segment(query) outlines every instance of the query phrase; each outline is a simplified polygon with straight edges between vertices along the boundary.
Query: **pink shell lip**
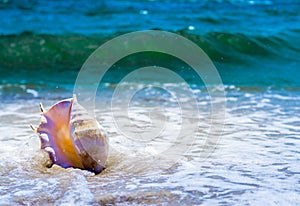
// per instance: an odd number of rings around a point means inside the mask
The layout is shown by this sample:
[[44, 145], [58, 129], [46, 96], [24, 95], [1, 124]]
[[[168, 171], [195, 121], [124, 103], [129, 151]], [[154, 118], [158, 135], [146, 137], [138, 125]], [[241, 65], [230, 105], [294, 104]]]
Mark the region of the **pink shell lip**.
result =
[[63, 100], [53, 105], [47, 112], [40, 103], [41, 115], [41, 122], [38, 128], [31, 127], [39, 136], [41, 143], [41, 148], [48, 153], [52, 164], [56, 164], [66, 168], [71, 167], [89, 170], [97, 174], [104, 170], [108, 152], [108, 143], [103, 131], [101, 131], [95, 119], [89, 117], [85, 109], [77, 102], [76, 97]]

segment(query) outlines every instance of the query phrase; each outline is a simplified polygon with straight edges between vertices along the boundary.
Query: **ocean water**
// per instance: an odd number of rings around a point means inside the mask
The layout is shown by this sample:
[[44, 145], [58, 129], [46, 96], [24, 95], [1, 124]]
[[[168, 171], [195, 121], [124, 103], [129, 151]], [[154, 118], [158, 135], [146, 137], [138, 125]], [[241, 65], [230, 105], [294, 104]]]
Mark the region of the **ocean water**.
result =
[[[102, 204], [133, 205], [281, 205], [297, 205], [300, 200], [300, 149], [300, 57], [300, 2], [296, 0], [214, 0], [210, 1], [184, 0], [147, 0], [75, 1], [1, 0], [0, 5], [0, 184], [0, 205], [38, 205], [42, 204], [67, 205], [98, 205]], [[120, 35], [141, 30], [168, 31], [188, 39], [203, 49], [215, 66], [224, 85], [205, 85], [188, 64], [167, 54], [155, 52], [142, 52], [130, 55], [119, 60], [107, 71], [98, 87], [95, 99], [95, 116], [105, 129], [110, 142], [110, 151], [106, 170], [99, 175], [73, 168], [64, 169], [58, 166], [46, 168], [47, 157], [41, 151], [38, 137], [31, 131], [29, 124], [39, 125], [39, 101], [47, 108], [58, 101], [72, 96], [77, 75], [85, 61], [99, 46]], [[127, 82], [128, 75], [145, 66], [165, 67], [178, 74], [186, 84], [172, 82], [161, 70], [143, 73]], [[222, 116], [214, 116], [214, 105], [222, 110]], [[222, 94], [224, 98], [212, 98], [210, 91]], [[83, 87], [89, 90], [96, 86], [89, 83]], [[165, 154], [164, 158], [158, 158], [158, 154]], [[219, 130], [211, 130], [215, 125]], [[186, 132], [180, 136], [180, 131]]]

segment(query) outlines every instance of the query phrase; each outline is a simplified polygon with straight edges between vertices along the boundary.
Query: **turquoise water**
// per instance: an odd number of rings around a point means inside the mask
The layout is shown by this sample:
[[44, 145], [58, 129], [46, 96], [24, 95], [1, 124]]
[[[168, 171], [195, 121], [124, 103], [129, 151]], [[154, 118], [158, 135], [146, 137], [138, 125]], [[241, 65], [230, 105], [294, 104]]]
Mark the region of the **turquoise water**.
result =
[[[105, 42], [123, 33], [140, 30], [157, 29], [174, 32], [191, 40], [202, 48], [215, 63], [225, 85], [270, 87], [281, 88], [299, 88], [299, 34], [300, 8], [299, 1], [176, 1], [172, 2], [166, 1], [68, 1], [61, 2], [53, 1], [3, 1], [1, 5], [0, 32], [1, 36], [0, 43], [1, 53], [0, 58], [1, 84], [36, 84], [37, 87], [45, 82], [53, 86], [65, 87], [74, 83], [77, 73], [88, 56], [99, 46]], [[120, 65], [125, 73], [125, 64], [128, 68], [150, 63], [160, 66], [178, 64], [174, 59], [148, 56], [150, 62], [143, 62], [139, 56], [132, 60], [126, 60]], [[61, 79], [57, 85], [57, 73]], [[115, 81], [112, 76], [107, 82]]]
[[[214, 0], [210, 1], [184, 0], [151, 0], [72, 1], [0, 0], [0, 205], [49, 204], [63, 205], [68, 204], [88, 205], [107, 204], [133, 205], [142, 204], [157, 205], [217, 205], [296, 205], [300, 199], [299, 191], [300, 105], [300, 3], [296, 0]], [[98, 120], [104, 127], [110, 140], [111, 150], [105, 173], [97, 175], [77, 169], [63, 169], [57, 166], [50, 168], [45, 167], [45, 156], [40, 152], [38, 139], [29, 128], [29, 124], [39, 125], [39, 101], [47, 108], [59, 100], [71, 97], [78, 72], [88, 57], [102, 44], [124, 33], [150, 29], [173, 32], [190, 40], [202, 48], [213, 62], [223, 82], [226, 104], [223, 131], [216, 148], [206, 160], [201, 158], [203, 146], [210, 127], [212, 104], [221, 100], [211, 98], [205, 86], [218, 90], [214, 85], [204, 85], [189, 65], [177, 58], [157, 52], [142, 52], [125, 57], [114, 64], [105, 75], [98, 89], [95, 104], [95, 113]], [[192, 126], [195, 121], [195, 109], [191, 106], [196, 99], [198, 108], [199, 130], [194, 134], [188, 148], [172, 166], [164, 169], [165, 160], [149, 161], [145, 158], [147, 152], [156, 152], [172, 143], [178, 148], [186, 143], [172, 139], [180, 129], [182, 117]], [[188, 91], [182, 84], [155, 81], [163, 75], [159, 72], [143, 74], [136, 81], [126, 82], [121, 80], [127, 75], [144, 66], [158, 66], [171, 69], [184, 79], [190, 87]], [[143, 134], [149, 130], [154, 121], [165, 121], [165, 130], [159, 138], [147, 139]], [[116, 119], [124, 121], [126, 115], [131, 120], [125, 124], [127, 131], [140, 135], [140, 139], [130, 139], [119, 130], [115, 123]], [[123, 112], [126, 95], [136, 92], [128, 106], [128, 113]], [[114, 100], [115, 105], [109, 110], [114, 91], [119, 88], [125, 92]], [[178, 100], [187, 104], [183, 114]], [[170, 91], [178, 91], [177, 100]]]

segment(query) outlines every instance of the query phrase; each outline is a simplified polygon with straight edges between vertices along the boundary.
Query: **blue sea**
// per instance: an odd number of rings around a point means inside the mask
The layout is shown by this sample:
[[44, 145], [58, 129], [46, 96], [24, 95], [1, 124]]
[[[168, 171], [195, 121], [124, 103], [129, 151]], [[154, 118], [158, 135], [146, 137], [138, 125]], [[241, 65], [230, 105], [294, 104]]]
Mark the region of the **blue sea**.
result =
[[[134, 0], [63, 0], [0, 0], [0, 205], [179, 205], [297, 205], [300, 201], [300, 39], [300, 1], [296, 0]], [[59, 100], [72, 97], [74, 91], [83, 100], [95, 106], [94, 115], [105, 130], [110, 142], [110, 151], [106, 170], [98, 175], [74, 168], [64, 169], [56, 165], [51, 168], [45, 166], [46, 157], [41, 151], [38, 137], [31, 131], [29, 124], [39, 125], [39, 101], [47, 108]], [[163, 52], [145, 51], [128, 55], [111, 65], [99, 84], [92, 81], [99, 73], [88, 72], [89, 77], [82, 87], [91, 93], [81, 94], [76, 92], [79, 71], [90, 65], [91, 57], [99, 47], [131, 32], [169, 32], [201, 48], [215, 69], [220, 84], [206, 84], [204, 76], [199, 78], [188, 63]], [[120, 46], [110, 53], [112, 58], [125, 48]], [[181, 83], [168, 76], [175, 74], [181, 78]], [[154, 67], [145, 72], [135, 73], [148, 66]], [[183, 52], [188, 57], [194, 55], [193, 51]], [[144, 38], [137, 38], [136, 43], [143, 42]], [[160, 68], [168, 68], [169, 74]], [[156, 47], [150, 44], [147, 48]]]

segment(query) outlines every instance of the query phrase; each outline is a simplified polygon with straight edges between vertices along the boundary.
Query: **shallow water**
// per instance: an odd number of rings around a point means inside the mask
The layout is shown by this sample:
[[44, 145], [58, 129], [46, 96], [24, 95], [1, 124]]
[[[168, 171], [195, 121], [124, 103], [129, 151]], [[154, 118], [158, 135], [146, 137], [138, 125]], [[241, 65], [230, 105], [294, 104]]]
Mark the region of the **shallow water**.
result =
[[[143, 142], [139, 141], [130, 147], [123, 141], [124, 137], [119, 133], [108, 113], [96, 108], [96, 115], [106, 130], [110, 141], [110, 153], [106, 170], [98, 175], [78, 169], [62, 169], [58, 165], [48, 169], [45, 165], [46, 158], [39, 150], [39, 141], [28, 125], [32, 123], [37, 126], [39, 117], [37, 104], [42, 101], [47, 109], [56, 99], [43, 100], [39, 99], [29, 100], [23, 99], [1, 102], [0, 118], [1, 124], [0, 185], [0, 204], [39, 204], [43, 203], [93, 205], [97, 203], [110, 204], [160, 204], [165, 205], [174, 204], [186, 205], [197, 204], [213, 205], [217, 204], [228, 205], [259, 205], [263, 204], [274, 205], [298, 204], [300, 197], [299, 179], [300, 175], [299, 157], [300, 138], [299, 134], [300, 117], [299, 113], [300, 105], [300, 93], [293, 91], [283, 91], [265, 90], [261, 92], [243, 91], [233, 86], [226, 90], [227, 104], [224, 132], [216, 148], [206, 160], [200, 157], [203, 136], [208, 125], [205, 119], [209, 105], [209, 100], [205, 100], [207, 96], [206, 92], [198, 93], [198, 98], [202, 100], [202, 122], [199, 126], [201, 129], [199, 133], [195, 134], [193, 146], [188, 149], [175, 164], [167, 169], [160, 169], [143, 161], [143, 157], [136, 155], [140, 147], [144, 147]], [[131, 108], [131, 112], [135, 114], [133, 118], [136, 124], [144, 124], [145, 106], [141, 100], [136, 106]], [[169, 118], [170, 124], [178, 124], [176, 117], [180, 115], [176, 110], [163, 113]], [[163, 164], [162, 160], [157, 160], [157, 164]], [[164, 141], [158, 138], [154, 142]]]
[[[300, 133], [300, 63], [299, 59], [300, 5], [298, 0], [182, 0], [178, 1], [160, 0], [149, 0], [72, 1], [0, 0], [0, 205], [40, 205], [45, 203], [59, 205], [94, 205], [101, 204], [136, 205], [140, 204], [151, 205], [298, 205], [300, 198], [300, 168], [299, 163]], [[201, 81], [187, 64], [180, 60], [161, 53], [142, 52], [125, 58], [115, 63], [105, 75], [98, 89], [96, 100], [95, 115], [106, 131], [110, 141], [110, 151], [106, 170], [98, 175], [78, 169], [63, 169], [58, 166], [47, 168], [47, 156], [41, 152], [39, 139], [30, 129], [29, 124], [39, 125], [39, 101], [47, 108], [59, 100], [72, 97], [74, 84], [79, 70], [88, 56], [102, 44], [124, 33], [152, 29], [173, 32], [190, 40], [202, 48], [215, 65], [225, 86], [226, 104], [224, 124], [215, 125], [224, 131], [219, 139], [210, 139], [218, 136], [211, 132], [211, 121], [218, 119], [212, 114], [211, 103], [219, 104], [218, 99], [212, 100]], [[167, 68], [175, 72], [191, 86], [192, 96], [183, 90], [182, 85], [163, 81], [169, 89], [173, 88], [182, 95], [181, 102], [187, 103], [183, 111], [177, 99], [168, 93], [155, 88], [154, 80], [161, 78], [162, 72], [144, 73], [137, 82], [121, 82], [124, 77], [139, 68], [154, 65]], [[115, 105], [111, 107], [112, 94], [119, 84], [126, 91], [115, 100]], [[127, 92], [132, 93], [136, 88], [138, 92], [133, 97], [127, 112], [124, 108]], [[194, 97], [198, 100], [196, 111], [193, 105]], [[153, 124], [158, 129], [153, 131]]]

